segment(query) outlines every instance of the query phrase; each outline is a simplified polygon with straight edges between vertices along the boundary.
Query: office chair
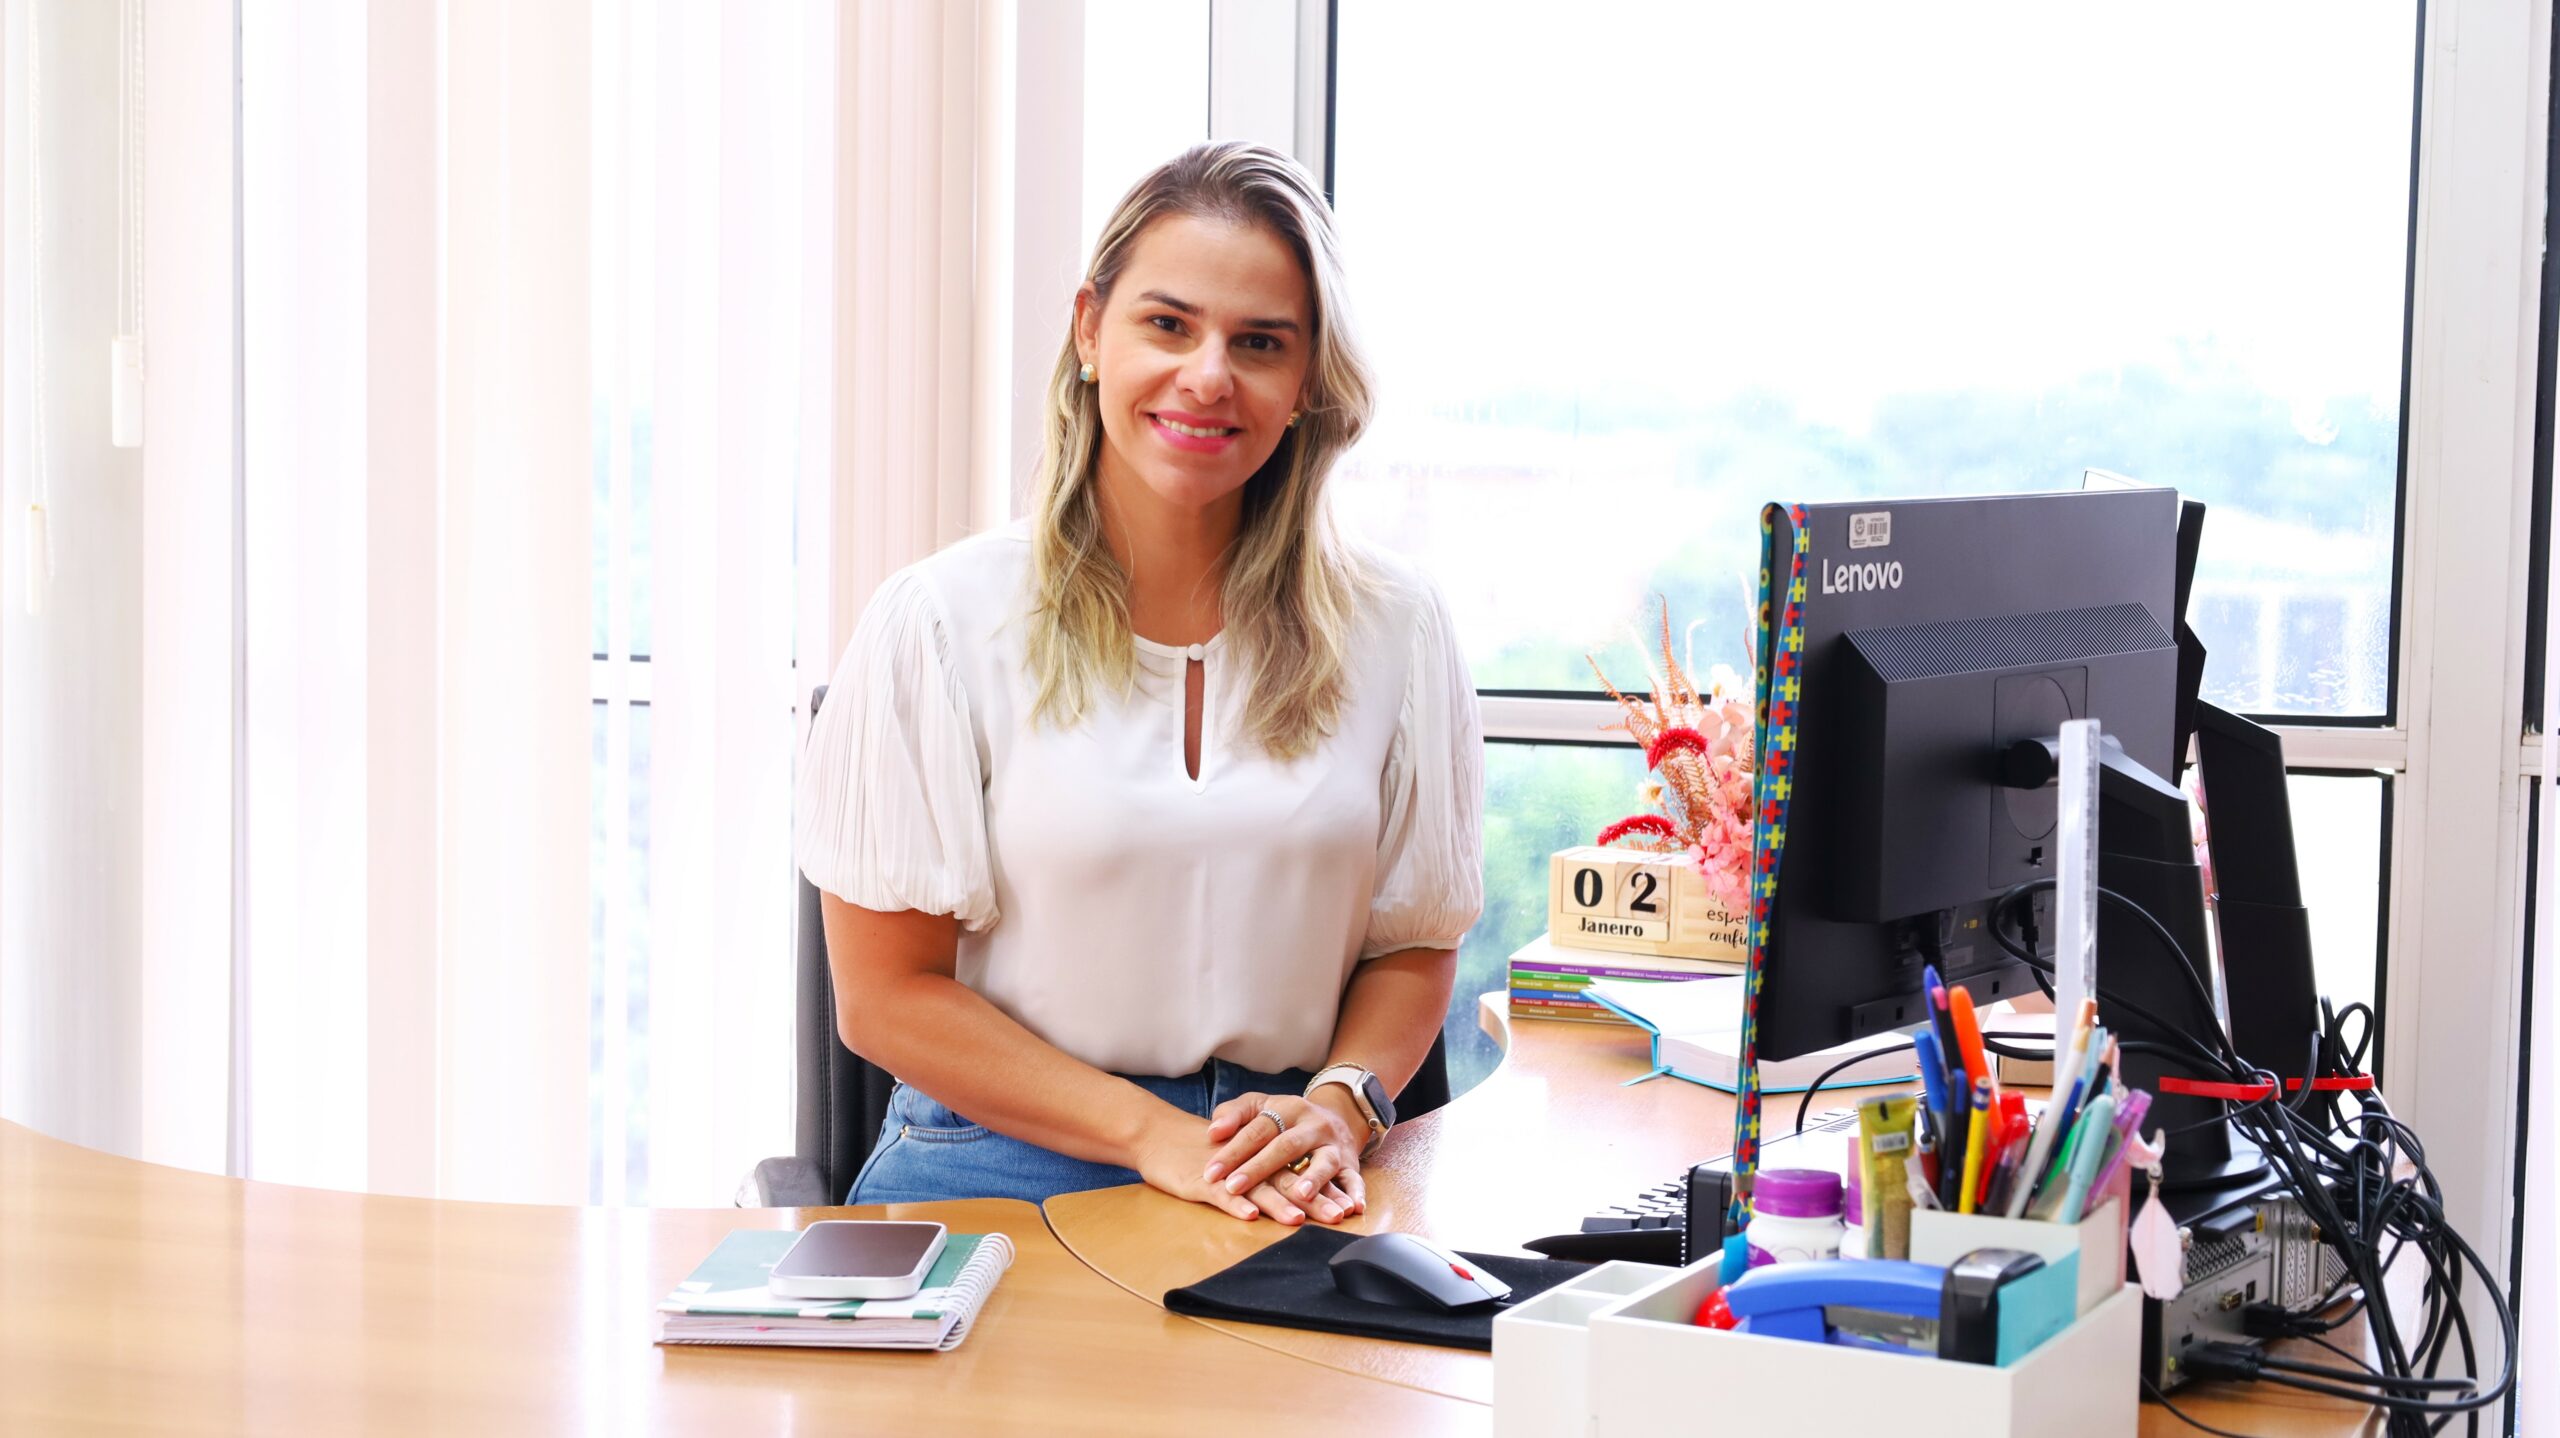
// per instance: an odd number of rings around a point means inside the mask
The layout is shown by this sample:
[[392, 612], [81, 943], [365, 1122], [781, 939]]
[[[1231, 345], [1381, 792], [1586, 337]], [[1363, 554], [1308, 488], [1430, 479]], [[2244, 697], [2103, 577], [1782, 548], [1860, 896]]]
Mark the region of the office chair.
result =
[[[838, 1034], [835, 996], [827, 957], [818, 889], [803, 874], [797, 877], [795, 1037], [795, 1154], [762, 1160], [740, 1186], [734, 1201], [740, 1207], [815, 1207], [841, 1204], [871, 1149], [885, 1119], [895, 1076], [844, 1047]], [[1423, 1064], [1397, 1101], [1400, 1122], [1445, 1105], [1450, 1097], [1445, 1035], [1437, 1037]], [[820, 685], [810, 696], [813, 720], [828, 691]]]

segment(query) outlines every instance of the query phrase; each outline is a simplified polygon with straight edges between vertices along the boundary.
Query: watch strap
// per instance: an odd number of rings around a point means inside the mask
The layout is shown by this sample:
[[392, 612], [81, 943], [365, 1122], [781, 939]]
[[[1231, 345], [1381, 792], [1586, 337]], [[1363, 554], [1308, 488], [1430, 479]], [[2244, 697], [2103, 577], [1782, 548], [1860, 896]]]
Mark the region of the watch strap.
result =
[[1317, 1072], [1307, 1085], [1302, 1095], [1311, 1097], [1315, 1090], [1328, 1084], [1338, 1084], [1349, 1092], [1357, 1108], [1368, 1124], [1369, 1132], [1362, 1149], [1363, 1157], [1375, 1150], [1392, 1124], [1391, 1117], [1380, 1113], [1369, 1092], [1369, 1086], [1380, 1082], [1372, 1071], [1353, 1063], [1335, 1063]]

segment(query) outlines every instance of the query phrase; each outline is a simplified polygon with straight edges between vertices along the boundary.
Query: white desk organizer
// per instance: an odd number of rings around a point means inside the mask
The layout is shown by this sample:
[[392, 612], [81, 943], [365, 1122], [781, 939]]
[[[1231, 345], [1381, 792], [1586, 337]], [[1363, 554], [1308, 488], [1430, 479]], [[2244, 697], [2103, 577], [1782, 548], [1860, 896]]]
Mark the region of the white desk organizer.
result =
[[2101, 1259], [2088, 1267], [2078, 1322], [2005, 1369], [1699, 1328], [1692, 1322], [1699, 1304], [1720, 1285], [1720, 1255], [1678, 1271], [1624, 1262], [1604, 1265], [1495, 1318], [1494, 1432], [1501, 1438], [1586, 1434], [1596, 1438], [1653, 1438], [1675, 1431], [1888, 1432], [1899, 1438], [2128, 1438], [2137, 1431], [2141, 1292], [2121, 1283], [2123, 1206], [2110, 1202], [2074, 1229], [2038, 1223], [2037, 1244], [2020, 1243], [2003, 1220], [1964, 1216], [1929, 1236], [1937, 1244], [2028, 1246], [2051, 1257], [2081, 1246]]
[[1554, 1435], [1586, 1435], [1596, 1432], [1588, 1380], [1589, 1323], [1596, 1314], [1679, 1273], [1679, 1269], [1621, 1261], [1603, 1264], [1496, 1317], [1493, 1334], [1495, 1369], [1493, 1416], [1496, 1438], [1550, 1438]]

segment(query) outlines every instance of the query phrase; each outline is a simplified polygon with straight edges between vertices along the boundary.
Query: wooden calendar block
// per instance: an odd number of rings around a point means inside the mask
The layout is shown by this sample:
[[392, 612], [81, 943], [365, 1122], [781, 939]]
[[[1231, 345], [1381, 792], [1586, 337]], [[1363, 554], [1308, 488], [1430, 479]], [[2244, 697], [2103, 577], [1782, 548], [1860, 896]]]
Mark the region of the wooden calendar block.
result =
[[1747, 953], [1742, 914], [1730, 913], [1706, 894], [1704, 881], [1684, 856], [1594, 847], [1560, 850], [1551, 857], [1550, 938], [1553, 943], [1575, 948], [1740, 961]]

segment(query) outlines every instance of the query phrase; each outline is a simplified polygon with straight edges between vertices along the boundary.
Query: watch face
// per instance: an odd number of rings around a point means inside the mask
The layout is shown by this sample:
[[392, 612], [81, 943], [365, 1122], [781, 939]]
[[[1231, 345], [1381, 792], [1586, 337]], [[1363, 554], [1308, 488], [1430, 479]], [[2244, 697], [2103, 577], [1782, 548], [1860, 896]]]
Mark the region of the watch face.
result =
[[1394, 1105], [1383, 1084], [1373, 1073], [1365, 1077], [1362, 1088], [1382, 1127], [1392, 1127], [1396, 1121]]

